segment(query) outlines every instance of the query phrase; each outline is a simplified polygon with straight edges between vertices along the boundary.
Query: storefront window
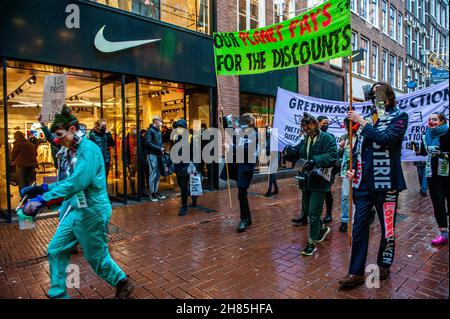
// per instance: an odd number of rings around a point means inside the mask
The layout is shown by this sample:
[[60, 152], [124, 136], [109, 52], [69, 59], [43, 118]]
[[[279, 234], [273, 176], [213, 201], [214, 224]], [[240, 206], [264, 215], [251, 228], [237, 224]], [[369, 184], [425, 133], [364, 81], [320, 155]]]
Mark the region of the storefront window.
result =
[[3, 87], [3, 65], [0, 59], [0, 104], [1, 102], [0, 109], [0, 211], [6, 215], [7, 215], [7, 195], [6, 172], [7, 174], [6, 165], [6, 160], [5, 155], [6, 151], [5, 138], [4, 115], [4, 110]]
[[[261, 134], [265, 134], [267, 126], [273, 127], [273, 122], [275, 107], [275, 98], [271, 96], [267, 96], [251, 94], [241, 93], [240, 96], [240, 114], [251, 113], [255, 117], [256, 121], [256, 126]], [[265, 152], [261, 152], [259, 160], [256, 167], [256, 171], [267, 171], [268, 167], [268, 159], [265, 155]], [[278, 169], [287, 167], [280, 154], [278, 166]]]
[[166, 22], [185, 28], [207, 34], [211, 34], [210, 8], [210, 0], [188, 0], [184, 1], [170, 0], [91, 0], [91, 1], [114, 7], [119, 9]]

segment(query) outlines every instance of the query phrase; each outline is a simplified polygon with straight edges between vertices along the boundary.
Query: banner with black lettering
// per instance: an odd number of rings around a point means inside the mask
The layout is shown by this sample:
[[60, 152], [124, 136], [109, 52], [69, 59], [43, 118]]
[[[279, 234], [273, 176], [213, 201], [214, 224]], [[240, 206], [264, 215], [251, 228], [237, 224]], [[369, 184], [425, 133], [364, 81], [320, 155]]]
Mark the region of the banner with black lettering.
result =
[[[328, 117], [330, 121], [328, 132], [334, 135], [337, 139], [341, 136], [346, 133], [344, 126], [344, 120], [347, 115], [349, 104], [348, 102], [343, 102], [320, 99], [299, 94], [278, 88], [275, 108], [274, 123], [273, 137], [271, 141], [272, 148], [281, 151], [288, 145], [295, 145], [299, 140], [300, 124], [304, 111], [316, 116], [323, 115]], [[420, 142], [423, 134], [425, 133], [429, 116], [435, 112], [443, 112], [448, 118], [449, 110], [449, 82], [446, 81], [439, 84], [428, 87], [414, 92], [401, 95], [397, 95], [397, 107], [401, 110], [408, 113], [409, 117], [408, 129], [405, 135], [402, 152], [402, 161], [426, 161], [425, 157], [416, 156], [414, 151], [406, 149], [407, 143], [416, 142]], [[369, 107], [372, 102], [363, 102], [361, 103], [353, 103], [353, 108], [359, 113], [364, 116], [368, 116], [370, 113]]]
[[216, 75], [235, 75], [254, 74], [326, 61], [340, 57], [349, 56], [351, 52], [351, 17], [349, 0], [329, 0], [298, 16], [283, 22], [260, 28], [235, 32], [221, 32], [213, 33]]

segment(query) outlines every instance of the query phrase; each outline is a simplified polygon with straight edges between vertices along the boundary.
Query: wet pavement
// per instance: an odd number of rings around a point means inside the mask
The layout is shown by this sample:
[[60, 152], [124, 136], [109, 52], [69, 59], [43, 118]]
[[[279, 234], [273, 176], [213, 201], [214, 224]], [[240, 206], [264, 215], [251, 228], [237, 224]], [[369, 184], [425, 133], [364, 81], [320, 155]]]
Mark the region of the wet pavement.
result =
[[[239, 220], [239, 211], [236, 188], [231, 190], [233, 208], [229, 207], [228, 190], [207, 193], [198, 199], [198, 207], [190, 209], [186, 216], [178, 217], [179, 197], [174, 196], [158, 203], [144, 203], [114, 208], [110, 229], [110, 251], [112, 256], [137, 285], [132, 298], [299, 298], [392, 299], [421, 298], [448, 299], [448, 263], [449, 253], [448, 246], [434, 247], [429, 244], [438, 232], [429, 197], [420, 196], [415, 167], [409, 164], [405, 167], [408, 189], [400, 194], [395, 260], [391, 270], [390, 280], [383, 281], [378, 289], [362, 286], [352, 290], [339, 290], [338, 280], [347, 274], [350, 250], [347, 234], [338, 232], [340, 221], [340, 178], [334, 186], [334, 202], [332, 231], [325, 241], [318, 245], [318, 252], [310, 258], [299, 254], [308, 239], [308, 229], [304, 226], [293, 226], [289, 220], [300, 211], [300, 194], [295, 180], [291, 178], [278, 181], [281, 193], [268, 199], [262, 196], [268, 188], [266, 182], [252, 185], [249, 196], [253, 223], [246, 232], [239, 234], [235, 230]], [[0, 224], [0, 298], [45, 298], [49, 285], [49, 273], [45, 250], [59, 221], [55, 218], [38, 219], [36, 229], [20, 232], [17, 224]], [[82, 255], [72, 256], [72, 263], [80, 265], [80, 289], [68, 289], [72, 298], [113, 298], [115, 290], [96, 276]], [[376, 263], [380, 234], [379, 223], [377, 219], [372, 225], [367, 264]]]

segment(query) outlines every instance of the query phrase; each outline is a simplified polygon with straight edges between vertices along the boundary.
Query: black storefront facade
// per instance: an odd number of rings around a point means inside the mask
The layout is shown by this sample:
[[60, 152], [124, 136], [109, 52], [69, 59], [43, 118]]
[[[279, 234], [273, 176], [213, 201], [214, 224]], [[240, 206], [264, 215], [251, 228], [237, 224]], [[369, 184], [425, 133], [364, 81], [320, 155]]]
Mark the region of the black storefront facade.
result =
[[[37, 120], [42, 102], [44, 77], [49, 74], [68, 73], [67, 102], [81, 122], [91, 129], [96, 119], [104, 118], [116, 142], [111, 158], [111, 171], [107, 181], [108, 192], [113, 200], [125, 203], [143, 200], [142, 191], [145, 187], [144, 163], [138, 158], [142, 152], [141, 135], [135, 134], [136, 151], [130, 155], [130, 132], [147, 128], [153, 115], [161, 115], [164, 125], [169, 127], [173, 121], [179, 118], [186, 118], [190, 128], [198, 128], [204, 124], [213, 127], [218, 127], [216, 80], [211, 36], [179, 27], [174, 25], [86, 0], [52, 0], [34, 1], [19, 0], [3, 4], [0, 14], [0, 102], [0, 215], [11, 222], [14, 209], [20, 200], [17, 186], [11, 185], [10, 153], [12, 146], [14, 132], [19, 130], [26, 134], [33, 133], [39, 139]], [[247, 112], [251, 106], [256, 116], [263, 109], [261, 118], [273, 119], [275, 95], [278, 86], [297, 92], [297, 68], [263, 74], [240, 77], [240, 100], [248, 99], [250, 105], [240, 105], [240, 113]], [[101, 28], [106, 42], [112, 42], [113, 47], [124, 41], [160, 39], [154, 42], [108, 53], [101, 52], [93, 43]], [[44, 143], [38, 146], [38, 159], [44, 161], [38, 168], [37, 183], [52, 181], [52, 172]], [[204, 187], [208, 189], [219, 189], [219, 164], [205, 165], [205, 176]], [[216, 1], [211, 1], [209, 9], [211, 32], [216, 30]], [[74, 11], [74, 5], [79, 11], [79, 28], [70, 28]], [[172, 189], [177, 185], [173, 177], [162, 180], [162, 188]], [[134, 157], [135, 165], [130, 165]]]
[[[45, 74], [68, 73], [67, 103], [78, 118], [90, 129], [97, 118], [105, 118], [116, 142], [111, 159], [113, 171], [108, 178], [108, 191], [113, 199], [125, 203], [131, 200], [140, 201], [145, 177], [139, 156], [142, 152], [141, 134], [135, 134], [132, 140], [130, 134], [147, 128], [152, 115], [160, 115], [169, 127], [171, 122], [179, 118], [187, 118], [191, 128], [195, 125], [217, 126], [215, 80], [212, 40], [210, 36], [88, 1], [32, 1], [21, 0], [3, 3], [0, 15], [0, 55], [1, 61], [0, 82], [2, 106], [0, 116], [0, 206], [2, 213], [10, 223], [13, 211], [19, 200], [17, 186], [11, 185], [10, 154], [13, 133], [18, 130], [28, 134], [40, 134], [36, 124], [40, 106]], [[113, 43], [113, 50], [118, 49], [117, 45], [125, 41], [160, 39], [154, 42], [108, 53], [101, 52], [94, 44], [95, 37], [102, 28], [104, 39]], [[207, 188], [218, 188], [218, 174], [213, 165], [209, 165], [206, 172]], [[53, 174], [50, 168], [39, 165], [37, 182], [43, 182]], [[79, 9], [79, 28], [70, 28], [75, 20], [69, 17]], [[173, 180], [167, 180], [167, 188], [175, 187]], [[131, 139], [136, 152], [129, 152]], [[135, 156], [134, 165], [130, 165], [130, 156]], [[42, 158], [46, 159], [44, 146], [42, 153]]]

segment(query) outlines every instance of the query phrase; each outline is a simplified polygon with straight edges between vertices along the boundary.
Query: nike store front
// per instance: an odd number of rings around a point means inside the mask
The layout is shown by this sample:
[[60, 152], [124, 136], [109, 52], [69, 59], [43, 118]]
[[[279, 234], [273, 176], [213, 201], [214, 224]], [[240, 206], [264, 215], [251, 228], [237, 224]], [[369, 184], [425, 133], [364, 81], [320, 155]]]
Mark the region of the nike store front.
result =
[[[46, 140], [38, 120], [42, 105], [46, 75], [67, 73], [66, 103], [81, 123], [85, 124], [88, 135], [99, 118], [105, 119], [115, 145], [110, 147], [111, 160], [107, 181], [108, 192], [112, 200], [125, 203], [144, 200], [147, 190], [142, 135], [149, 126], [153, 116], [159, 115], [163, 121], [165, 149], [169, 152], [170, 144], [168, 138], [173, 122], [184, 117], [190, 129], [202, 126], [217, 126], [215, 110], [215, 80], [212, 41], [209, 35], [211, 28], [212, 6], [201, 6], [201, 28], [184, 28], [140, 14], [123, 10], [92, 1], [43, 0], [39, 1], [16, 0], [3, 3], [0, 12], [0, 102], [0, 212], [10, 222], [13, 210], [20, 202], [15, 165], [12, 165], [11, 156], [16, 132], [20, 132], [36, 146], [37, 164], [33, 174], [37, 184], [55, 181], [56, 172], [50, 145]], [[217, 166], [213, 165], [204, 165], [204, 188], [218, 188]], [[160, 190], [173, 189], [177, 186], [173, 176], [161, 177]]]

